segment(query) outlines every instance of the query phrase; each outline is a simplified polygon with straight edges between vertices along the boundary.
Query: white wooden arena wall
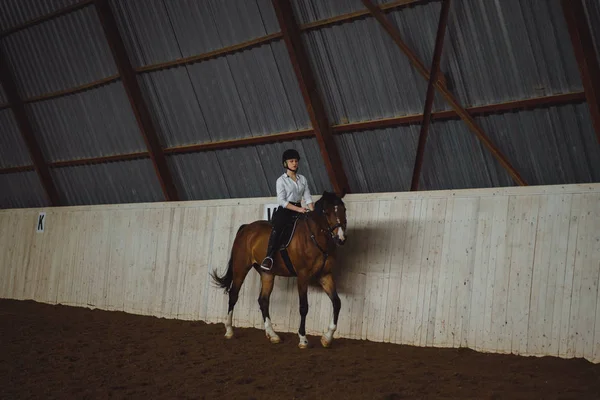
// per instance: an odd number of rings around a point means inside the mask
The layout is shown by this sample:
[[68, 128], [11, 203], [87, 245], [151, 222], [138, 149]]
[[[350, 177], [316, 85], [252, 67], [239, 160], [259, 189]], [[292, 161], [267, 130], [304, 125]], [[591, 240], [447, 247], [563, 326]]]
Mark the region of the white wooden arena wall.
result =
[[[407, 193], [347, 195], [349, 239], [341, 251], [338, 279], [342, 308], [336, 336], [421, 346], [468, 347], [479, 351], [543, 356], [580, 357], [600, 363], [600, 184]], [[263, 217], [264, 204], [274, 203], [272, 198], [10, 210], [0, 211], [0, 297], [95, 308], [171, 318], [223, 322], [227, 311], [227, 296], [210, 282], [209, 273], [214, 267], [222, 274], [227, 264], [234, 235], [240, 225]], [[276, 331], [297, 332], [299, 320], [295, 279], [277, 278], [271, 301], [271, 314]], [[257, 301], [260, 283], [257, 272], [250, 271], [234, 313], [234, 326], [264, 328]], [[331, 319], [331, 304], [320, 288], [310, 287], [307, 333], [320, 335]], [[43, 232], [37, 231], [40, 212], [45, 212]]]

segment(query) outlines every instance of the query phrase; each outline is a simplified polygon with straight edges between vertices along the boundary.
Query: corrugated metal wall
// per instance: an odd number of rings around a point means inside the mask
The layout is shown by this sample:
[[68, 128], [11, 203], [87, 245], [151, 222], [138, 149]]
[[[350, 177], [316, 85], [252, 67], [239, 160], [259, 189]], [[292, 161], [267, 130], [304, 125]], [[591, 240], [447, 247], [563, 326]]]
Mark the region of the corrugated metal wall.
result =
[[330, 18], [357, 11], [366, 9], [360, 0], [346, 0], [330, 1], [308, 0], [293, 0], [291, 1], [296, 19], [299, 24], [304, 24]]
[[[600, 181], [600, 145], [596, 139], [587, 104], [581, 104], [481, 117], [475, 119], [509, 161], [530, 185], [543, 185], [562, 184], [566, 182], [587, 183]], [[509, 174], [461, 120], [432, 122], [425, 151], [425, 157], [419, 185], [421, 190], [465, 189], [483, 187], [502, 187], [515, 185]], [[416, 154], [420, 125], [413, 125], [336, 136], [352, 191], [360, 193], [407, 191], [410, 187]]]
[[49, 14], [63, 8], [77, 3], [82, 0], [3, 0], [0, 4], [0, 31], [4, 31], [29, 21]]
[[450, 79], [450, 88], [464, 105], [480, 105], [582, 90], [580, 75], [559, 1], [532, 1], [508, 0], [489, 2], [466, 0], [454, 3], [450, 13], [442, 67]]
[[600, 62], [600, 3], [596, 0], [585, 0], [583, 4], [585, 8], [588, 24], [590, 28], [592, 33], [593, 41], [596, 53]]
[[94, 7], [86, 7], [80, 10], [14, 33], [2, 39], [1, 44], [10, 63], [21, 95], [26, 98], [86, 84], [116, 74], [117, 70]]
[[225, 2], [217, 0], [207, 0], [203, 2], [164, 2], [166, 13], [165, 18], [168, 18], [182, 55], [185, 57], [208, 52], [274, 33], [279, 31], [279, 25], [270, 0], [246, 1], [233, 1]]
[[335, 138], [340, 150], [344, 168], [347, 174], [352, 192], [361, 193], [407, 191], [410, 187], [415, 160], [420, 129], [418, 125], [412, 125], [369, 131], [362, 131], [340, 135]]
[[207, 61], [155, 72], [144, 73], [140, 77], [154, 117], [161, 134], [164, 145], [171, 146], [249, 137], [308, 128], [310, 124], [303, 100], [283, 43], [277, 42]]
[[588, 183], [600, 181], [600, 144], [595, 136], [587, 104], [568, 105], [501, 115], [495, 115], [477, 119], [482, 127], [503, 152], [509, 156], [511, 161], [530, 184], [539, 185], [562, 184], [566, 182]]
[[[250, 137], [310, 128], [309, 118], [284, 42], [280, 39], [200, 62], [137, 75], [163, 147], [170, 147]], [[509, 0], [498, 2], [468, 0], [452, 3], [441, 66], [452, 91], [465, 107], [583, 90], [559, 1]], [[301, 33], [330, 122], [340, 124], [423, 113], [427, 81], [419, 75], [375, 19], [368, 16]], [[220, 2], [215, 0], [200, 2], [110, 0], [132, 64], [137, 67], [189, 57], [278, 32], [280, 28], [270, 0]], [[477, 117], [478, 123], [530, 184], [597, 182], [600, 168], [597, 143], [586, 104]], [[114, 75], [118, 73], [93, 4], [71, 13], [12, 34], [0, 40], [25, 98], [74, 87]], [[147, 150], [120, 80], [78, 94], [27, 104], [27, 110], [45, 158], [50, 162], [143, 151]], [[283, 149], [295, 146], [304, 156], [302, 167], [315, 194], [332, 187], [316, 139], [305, 140], [199, 153], [168, 156], [169, 167], [181, 195], [187, 200], [239, 197], [273, 196], [276, 177], [283, 172], [278, 162]], [[353, 192], [409, 191], [420, 125], [414, 125], [337, 135], [335, 139]], [[469, 188], [514, 185], [512, 179], [460, 120], [434, 122], [431, 127], [419, 189]], [[163, 199], [150, 159], [108, 165], [54, 169], [58, 185], [72, 204], [159, 200]], [[429, 0], [386, 13], [410, 48], [430, 68], [441, 2]], [[328, 1], [294, 0], [293, 6], [300, 25], [364, 9], [361, 0]], [[31, 163], [9, 109], [0, 111], [1, 129], [0, 168]], [[6, 3], [0, 22], [4, 29], [75, 2], [31, 0], [20, 4]], [[135, 186], [135, 192], [120, 193], [118, 188], [134, 184], [128, 181], [97, 187], [92, 174], [99, 173], [98, 182], [109, 182], [108, 172], [142, 177], [153, 184]], [[597, 47], [600, 40], [600, 7], [596, 1], [584, 2]], [[437, 93], [433, 111], [450, 109]]]
[[0, 104], [6, 104], [8, 101], [7, 97], [2, 84], [0, 84]]
[[132, 62], [136, 67], [170, 61], [215, 50], [279, 31], [277, 20], [269, 0], [223, 2], [216, 0], [209, 0], [201, 2], [172, 2], [160, 0], [149, 0], [142, 2], [135, 0], [111, 0], [111, 5], [118, 21], [119, 29], [127, 47]]
[[[424, 106], [427, 83], [416, 71], [375, 20], [371, 18], [303, 33], [303, 37], [315, 76], [327, 110], [329, 120], [333, 125], [421, 113]], [[438, 99], [435, 109], [443, 107]], [[431, 48], [435, 37], [430, 37]]]
[[4, 168], [27, 165], [31, 164], [31, 162], [28, 150], [20, 132], [12, 110], [10, 109], [0, 110], [0, 168]]
[[212, 199], [227, 198], [231, 197], [227, 185], [226, 174], [241, 174], [245, 172], [238, 163], [229, 166], [224, 170], [217, 156], [215, 151], [207, 151], [198, 153], [175, 155], [168, 158], [171, 171], [180, 196], [185, 200], [198, 199]]
[[36, 172], [28, 172], [5, 174], [0, 174], [0, 208], [6, 209], [11, 208], [45, 207], [50, 205], [47, 199], [43, 188]]
[[[499, 163], [468, 128], [463, 121], [453, 120], [439, 123], [434, 121], [431, 125], [425, 151], [424, 159], [419, 186], [421, 190], [436, 190], [478, 188], [511, 186], [515, 184]], [[508, 159], [512, 161], [512, 156]]]
[[44, 154], [45, 159], [49, 161], [57, 161], [104, 156], [134, 152], [147, 150], [138, 127], [125, 91], [121, 82], [118, 81], [96, 89], [54, 99], [33, 103], [27, 107], [36, 136]]
[[332, 190], [316, 139], [304, 139], [291, 142], [267, 144], [247, 147], [169, 156], [169, 162], [179, 191], [184, 200], [276, 196], [276, 179], [285, 172], [281, 164], [281, 155], [286, 149], [291, 147], [297, 149], [301, 157], [300, 173], [306, 177], [309, 182], [309, 188], [312, 194], [320, 194], [325, 190]]
[[153, 166], [149, 159], [107, 163], [103, 164], [57, 168], [51, 171], [58, 190], [64, 195], [67, 204], [72, 205], [107, 204], [164, 201], [164, 197]]
[[[587, 104], [556, 107], [476, 118], [477, 121], [490, 138], [506, 156], [509, 161], [530, 185], [543, 185], [562, 184], [566, 182], [587, 183], [600, 181], [600, 145], [596, 139], [591, 121]], [[433, 123], [427, 146], [423, 172], [422, 186], [423, 190], [508, 186], [515, 184], [491, 153], [480, 143], [462, 121], [449, 121], [442, 123]]]

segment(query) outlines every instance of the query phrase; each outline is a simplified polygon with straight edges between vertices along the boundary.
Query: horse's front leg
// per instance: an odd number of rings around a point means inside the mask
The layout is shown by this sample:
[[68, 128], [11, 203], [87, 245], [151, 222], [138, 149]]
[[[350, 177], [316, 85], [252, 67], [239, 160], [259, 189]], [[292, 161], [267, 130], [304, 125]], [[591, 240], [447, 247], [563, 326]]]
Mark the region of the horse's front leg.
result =
[[299, 337], [299, 341], [298, 348], [304, 349], [308, 347], [308, 341], [306, 337], [305, 326], [305, 322], [309, 307], [307, 294], [308, 290], [308, 278], [299, 276], [298, 277], [299, 308], [301, 318], [300, 325], [298, 333]]
[[320, 282], [322, 287], [329, 297], [332, 303], [333, 309], [333, 317], [328, 329], [321, 338], [321, 343], [323, 347], [329, 347], [332, 343], [334, 334], [337, 328], [338, 318], [341, 307], [341, 301], [337, 293], [335, 283], [333, 279], [332, 274], [328, 274], [321, 277]]

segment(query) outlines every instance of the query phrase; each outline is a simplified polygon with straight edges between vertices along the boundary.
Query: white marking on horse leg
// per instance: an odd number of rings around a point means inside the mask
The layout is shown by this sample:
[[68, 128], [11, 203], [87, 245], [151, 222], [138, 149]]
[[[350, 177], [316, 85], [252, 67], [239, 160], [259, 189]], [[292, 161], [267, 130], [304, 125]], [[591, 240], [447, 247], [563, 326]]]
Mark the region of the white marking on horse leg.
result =
[[271, 323], [270, 318], [267, 317], [265, 320], [265, 332], [271, 343], [280, 343], [280, 338], [277, 334], [273, 329]]
[[321, 339], [321, 344], [325, 347], [329, 347], [329, 346], [333, 340], [333, 337], [337, 327], [334, 323], [332, 319], [328, 328], [327, 332], [324, 333]]
[[226, 332], [225, 337], [228, 339], [232, 338], [233, 336], [232, 320], [232, 316], [233, 310], [231, 311], [229, 311], [226, 322], [225, 321]]
[[308, 341], [306, 337], [306, 336], [298, 334], [299, 338], [299, 342], [298, 347], [302, 349], [304, 349], [308, 347]]

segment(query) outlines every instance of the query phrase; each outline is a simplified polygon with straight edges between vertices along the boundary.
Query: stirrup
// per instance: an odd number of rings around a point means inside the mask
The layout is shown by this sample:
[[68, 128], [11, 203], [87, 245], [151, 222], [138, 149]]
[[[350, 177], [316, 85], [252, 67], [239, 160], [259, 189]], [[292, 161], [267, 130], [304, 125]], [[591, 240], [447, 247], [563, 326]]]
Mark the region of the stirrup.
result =
[[[268, 271], [272, 269], [274, 262], [272, 258], [270, 257], [265, 257], [265, 258], [262, 262], [260, 266], [263, 270], [267, 270]], [[266, 264], [267, 260], [270, 260], [270, 267], [267, 267]]]

